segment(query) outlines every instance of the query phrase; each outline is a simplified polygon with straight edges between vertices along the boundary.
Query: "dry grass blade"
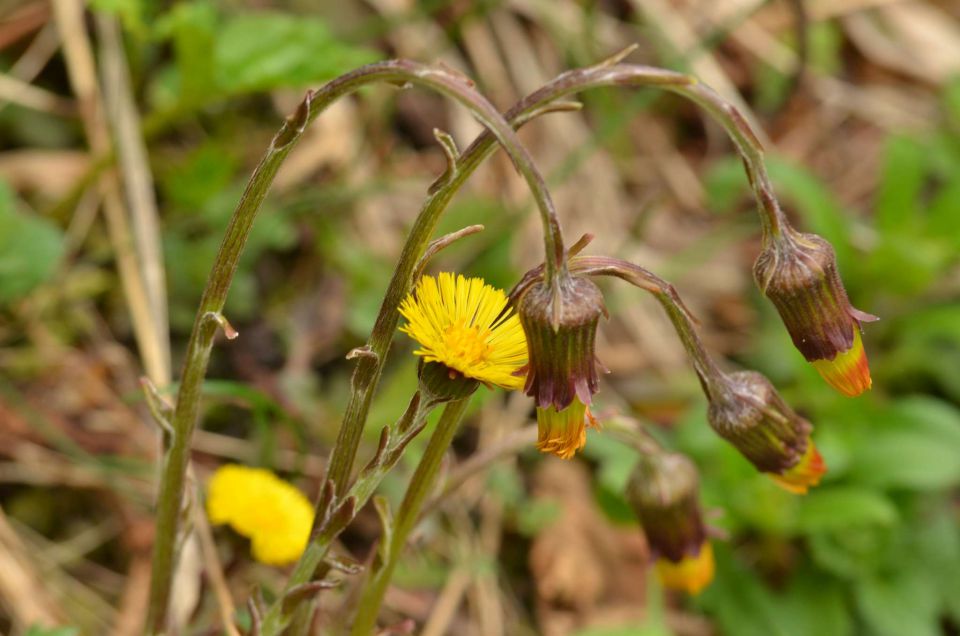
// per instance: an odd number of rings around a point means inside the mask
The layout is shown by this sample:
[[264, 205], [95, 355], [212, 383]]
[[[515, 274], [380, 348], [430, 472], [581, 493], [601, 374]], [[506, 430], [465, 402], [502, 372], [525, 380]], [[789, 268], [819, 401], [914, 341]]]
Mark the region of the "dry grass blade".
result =
[[160, 235], [159, 216], [147, 151], [141, 132], [141, 123], [133, 97], [119, 27], [115, 18], [99, 13], [96, 21], [102, 44], [102, 67], [104, 82], [104, 94], [109, 118], [114, 128], [114, 137], [117, 147], [139, 265], [150, 306], [156, 366], [152, 379], [161, 386], [165, 386], [171, 379], [166, 292], [166, 281]]
[[72, 101], [10, 75], [0, 74], [0, 107], [8, 102], [18, 104], [24, 107], [57, 115], [73, 115], [76, 111], [76, 106]]
[[64, 618], [56, 602], [48, 594], [42, 578], [27, 557], [28, 551], [8, 522], [4, 512], [0, 508], [0, 599], [21, 627], [25, 627], [36, 624], [45, 625], [53, 625], [61, 622]]
[[[168, 348], [156, 338], [157, 329], [148, 294], [124, 208], [119, 185], [113, 172], [108, 170], [101, 178], [99, 186], [103, 197], [103, 206], [109, 233], [116, 254], [119, 273], [133, 322], [135, 333], [147, 375], [159, 385], [165, 385], [169, 375]], [[54, 0], [54, 13], [62, 41], [69, 79], [77, 98], [86, 136], [91, 149], [96, 156], [105, 156], [110, 150], [110, 135], [106, 123], [95, 68], [94, 58], [84, 21], [82, 2], [75, 0]]]

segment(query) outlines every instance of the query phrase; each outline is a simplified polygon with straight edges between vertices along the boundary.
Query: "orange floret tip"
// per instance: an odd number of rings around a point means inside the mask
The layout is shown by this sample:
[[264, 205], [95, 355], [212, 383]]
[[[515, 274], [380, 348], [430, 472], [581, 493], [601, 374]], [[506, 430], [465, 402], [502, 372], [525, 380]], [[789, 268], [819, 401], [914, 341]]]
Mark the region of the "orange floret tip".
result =
[[846, 396], [855, 397], [870, 389], [872, 385], [869, 367], [859, 328], [855, 326], [853, 343], [850, 349], [839, 353], [831, 360], [816, 360], [811, 363], [826, 382]]
[[816, 448], [812, 440], [808, 440], [807, 448], [798, 463], [780, 474], [770, 473], [775, 482], [784, 489], [795, 494], [806, 494], [810, 488], [818, 485], [827, 468], [822, 456]]
[[578, 398], [574, 398], [569, 406], [558, 411], [552, 406], [545, 408], [537, 408], [538, 432], [538, 441], [535, 447], [542, 452], [553, 454], [563, 459], [572, 459], [577, 452], [585, 446], [587, 426], [597, 428], [597, 423], [590, 411]]
[[691, 595], [697, 595], [712, 581], [715, 571], [715, 565], [712, 547], [707, 540], [700, 547], [699, 552], [694, 555], [686, 555], [678, 562], [674, 562], [664, 557], [658, 558], [656, 562], [656, 571], [660, 580], [666, 588], [683, 591]]

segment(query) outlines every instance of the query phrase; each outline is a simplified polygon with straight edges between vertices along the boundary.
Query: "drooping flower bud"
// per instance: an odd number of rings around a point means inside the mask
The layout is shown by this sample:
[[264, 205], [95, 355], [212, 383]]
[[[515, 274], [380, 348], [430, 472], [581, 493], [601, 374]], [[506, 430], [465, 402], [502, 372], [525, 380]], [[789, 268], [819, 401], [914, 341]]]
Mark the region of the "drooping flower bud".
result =
[[768, 473], [781, 487], [798, 494], [805, 494], [809, 488], [818, 484], [822, 475], [826, 472], [826, 467], [810, 436], [812, 428], [809, 422], [795, 413], [783, 400], [769, 381], [761, 374], [750, 370], [723, 375], [719, 390], [712, 391], [708, 412], [708, 420], [712, 428], [735, 447], [760, 471]]
[[838, 273], [835, 253], [830, 243], [818, 236], [788, 230], [784, 241], [773, 242], [761, 252], [754, 265], [754, 277], [762, 292], [773, 302], [796, 347], [830, 385], [846, 395], [854, 397], [869, 389], [872, 384], [868, 363], [861, 339], [859, 324], [877, 319], [852, 307]]
[[664, 586], [696, 594], [712, 580], [714, 572], [713, 552], [703, 520], [698, 498], [698, 476], [694, 464], [683, 455], [672, 453], [649, 453], [643, 455], [631, 474], [627, 488], [627, 497], [644, 530], [651, 552], [656, 559], [656, 570]]
[[524, 391], [534, 399], [537, 410], [539, 429], [538, 449], [565, 458], [571, 458], [585, 443], [585, 426], [594, 423], [588, 409], [598, 388], [598, 374], [595, 353], [595, 339], [599, 318], [605, 312], [601, 292], [593, 282], [583, 277], [570, 277], [556, 282], [557, 289], [541, 281], [530, 286], [519, 301], [518, 312], [527, 340], [529, 363]]

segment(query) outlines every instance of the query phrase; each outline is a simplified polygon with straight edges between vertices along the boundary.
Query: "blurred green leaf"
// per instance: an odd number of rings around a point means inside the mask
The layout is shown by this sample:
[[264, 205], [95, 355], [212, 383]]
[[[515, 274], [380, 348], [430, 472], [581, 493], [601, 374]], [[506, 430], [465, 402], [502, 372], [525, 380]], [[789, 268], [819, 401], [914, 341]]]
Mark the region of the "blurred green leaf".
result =
[[[947, 444], [939, 437], [906, 428], [902, 430], [877, 431], [863, 447], [859, 448], [852, 458], [849, 476], [852, 481], [876, 486], [924, 490], [946, 488], [960, 483], [960, 449]], [[909, 422], [904, 422], [905, 426], [909, 426]]]
[[866, 621], [875, 633], [881, 636], [938, 636], [943, 633], [939, 629], [937, 612], [938, 608], [936, 589], [932, 580], [925, 576], [922, 570], [907, 570], [894, 572], [859, 582], [855, 590], [856, 602]]
[[214, 55], [217, 82], [220, 87], [232, 92], [255, 91], [284, 86], [300, 87], [330, 79], [350, 69], [376, 59], [373, 53], [346, 44], [335, 37], [323, 21], [316, 18], [279, 13], [261, 12], [233, 16], [225, 22], [218, 33]]
[[144, 5], [143, 0], [92, 0], [89, 7], [96, 11], [116, 15], [121, 21], [125, 29], [139, 38], [146, 38], [149, 34], [144, 18]]
[[842, 56], [845, 39], [842, 28], [839, 24], [833, 21], [817, 21], [808, 26], [807, 35], [809, 39], [809, 49], [810, 65], [821, 73], [832, 74], [839, 71], [842, 63]]
[[858, 579], [876, 570], [890, 547], [894, 532], [891, 528], [875, 525], [850, 528], [841, 528], [834, 531], [813, 533], [807, 539], [813, 559], [821, 568], [841, 578]]
[[797, 527], [804, 532], [813, 532], [866, 524], [875, 524], [888, 525], [896, 522], [898, 516], [896, 508], [893, 503], [881, 494], [871, 490], [849, 487], [835, 487], [812, 490], [800, 503], [797, 518]]
[[960, 527], [951, 509], [952, 503], [948, 498], [932, 502], [935, 507], [934, 515], [924, 514], [918, 519], [909, 537], [917, 557], [915, 567], [925, 570], [936, 583], [944, 612], [950, 615], [953, 621], [960, 623]]
[[203, 1], [176, 3], [172, 9], [157, 21], [155, 28], [158, 37], [165, 39], [172, 39], [176, 57], [179, 85], [179, 101], [186, 104], [199, 104], [217, 96], [216, 71], [214, 52], [218, 26], [218, 16], [213, 4]]
[[64, 251], [63, 235], [59, 228], [43, 218], [21, 213], [15, 209], [13, 195], [6, 183], [0, 182], [0, 305], [19, 299], [50, 278], [56, 270]]
[[888, 138], [885, 147], [883, 165], [875, 209], [875, 215], [878, 228], [885, 234], [900, 233], [916, 225], [920, 218], [918, 207], [920, 195], [926, 178], [927, 166], [925, 148], [915, 139], [899, 136]]
[[777, 614], [787, 634], [791, 636], [846, 636], [853, 633], [854, 625], [844, 599], [844, 591], [841, 585], [821, 572], [810, 569], [801, 569], [795, 574], [786, 590], [776, 596]]
[[717, 617], [724, 633], [739, 636], [790, 636], [786, 623], [786, 618], [779, 614], [777, 604], [771, 593], [757, 578], [754, 574], [735, 559], [727, 546], [719, 544], [714, 547], [717, 564], [716, 580], [702, 592], [699, 600], [701, 604]]

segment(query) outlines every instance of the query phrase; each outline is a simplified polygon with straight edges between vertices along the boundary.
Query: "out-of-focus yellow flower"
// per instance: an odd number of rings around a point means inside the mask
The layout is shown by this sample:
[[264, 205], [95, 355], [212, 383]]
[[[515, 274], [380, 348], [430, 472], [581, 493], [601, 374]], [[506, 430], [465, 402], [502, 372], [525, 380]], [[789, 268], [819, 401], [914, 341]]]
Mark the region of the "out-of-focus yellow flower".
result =
[[715, 567], [712, 546], [709, 541], [705, 541], [700, 547], [696, 555], [684, 555], [679, 562], [674, 562], [663, 556], [659, 557], [656, 562], [656, 571], [663, 585], [668, 588], [683, 591], [692, 595], [697, 595], [713, 579]]
[[485, 284], [481, 278], [469, 278], [444, 272], [437, 277], [423, 276], [412, 294], [408, 295], [400, 305], [399, 312], [408, 322], [399, 329], [420, 343], [421, 347], [413, 352], [427, 361], [441, 363], [451, 371], [487, 384], [493, 384], [508, 389], [520, 389], [523, 385], [524, 379], [516, 374], [527, 362], [527, 345], [523, 330], [515, 313], [508, 309], [508, 300], [505, 292]]
[[229, 525], [240, 534], [250, 539], [254, 558], [261, 562], [272, 565], [285, 565], [298, 559], [307, 545], [314, 515], [313, 506], [298, 489], [267, 470], [236, 465], [224, 465], [216, 471], [208, 483], [207, 512], [212, 523]]
[[655, 559], [655, 569], [664, 586], [696, 595], [713, 579], [715, 567], [712, 548], [699, 503], [699, 478], [694, 464], [686, 457], [677, 453], [649, 452], [642, 454], [629, 479], [626, 493], [627, 499], [642, 525], [651, 554]]

